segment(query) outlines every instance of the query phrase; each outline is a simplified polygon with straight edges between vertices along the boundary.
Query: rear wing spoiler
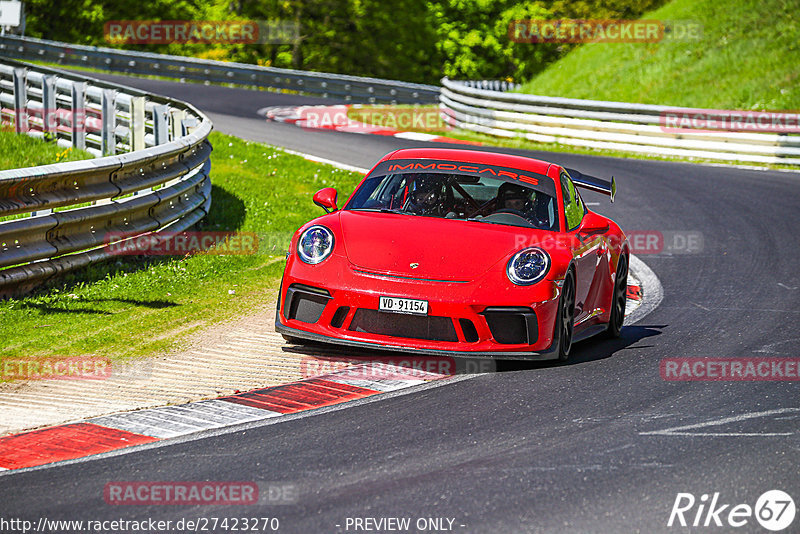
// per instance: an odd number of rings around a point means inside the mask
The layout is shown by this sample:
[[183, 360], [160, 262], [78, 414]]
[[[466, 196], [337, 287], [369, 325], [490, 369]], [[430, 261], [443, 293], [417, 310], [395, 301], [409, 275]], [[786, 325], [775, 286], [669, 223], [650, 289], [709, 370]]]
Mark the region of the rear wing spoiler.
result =
[[571, 177], [573, 182], [576, 186], [611, 196], [610, 197], [611, 202], [614, 202], [616, 191], [616, 184], [613, 175], [610, 181], [584, 174], [579, 171], [572, 169], [565, 169]]

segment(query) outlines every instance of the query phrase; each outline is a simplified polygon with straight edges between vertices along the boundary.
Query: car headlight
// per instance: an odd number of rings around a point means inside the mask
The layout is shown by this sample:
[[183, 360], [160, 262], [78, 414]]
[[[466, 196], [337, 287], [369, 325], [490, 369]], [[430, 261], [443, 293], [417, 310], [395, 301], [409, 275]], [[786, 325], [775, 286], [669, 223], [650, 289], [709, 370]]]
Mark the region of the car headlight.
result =
[[543, 250], [536, 247], [529, 247], [518, 252], [509, 260], [506, 271], [509, 280], [515, 284], [520, 285], [531, 285], [541, 280], [548, 272], [550, 265], [550, 256]]
[[317, 264], [325, 260], [332, 252], [334, 245], [334, 235], [327, 227], [316, 225], [305, 230], [299, 238], [297, 248], [300, 259], [304, 262], [310, 264]]

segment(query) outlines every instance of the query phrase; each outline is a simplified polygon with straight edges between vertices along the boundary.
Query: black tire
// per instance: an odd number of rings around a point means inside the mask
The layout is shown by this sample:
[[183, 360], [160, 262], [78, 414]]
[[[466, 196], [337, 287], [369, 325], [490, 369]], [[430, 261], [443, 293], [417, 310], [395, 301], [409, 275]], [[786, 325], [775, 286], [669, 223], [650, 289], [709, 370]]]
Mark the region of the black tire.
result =
[[567, 361], [571, 350], [574, 328], [575, 283], [573, 274], [570, 270], [565, 278], [559, 302], [559, 311], [556, 323], [557, 332], [560, 332], [558, 358], [561, 361]]
[[627, 297], [628, 262], [626, 255], [621, 255], [618, 261], [618, 264], [611, 304], [611, 315], [606, 332], [606, 336], [611, 339], [620, 337], [621, 329], [624, 321]]

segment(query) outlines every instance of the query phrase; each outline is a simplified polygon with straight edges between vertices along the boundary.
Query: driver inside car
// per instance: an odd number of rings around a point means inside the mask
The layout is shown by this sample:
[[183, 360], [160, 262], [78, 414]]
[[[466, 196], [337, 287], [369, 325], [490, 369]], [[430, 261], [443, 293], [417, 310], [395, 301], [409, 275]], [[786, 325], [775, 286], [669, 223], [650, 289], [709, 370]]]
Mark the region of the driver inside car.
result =
[[498, 188], [497, 206], [496, 211], [503, 210], [513, 210], [519, 212], [524, 215], [531, 209], [532, 205], [531, 198], [532, 190], [515, 184], [505, 183]]
[[410, 186], [410, 193], [406, 211], [419, 215], [436, 216], [441, 216], [444, 208], [442, 204], [444, 199], [441, 180], [433, 176], [418, 174], [420, 175], [412, 175], [412, 180]]
[[534, 190], [520, 185], [509, 183], [504, 183], [498, 189], [498, 193], [495, 213], [510, 210], [541, 227], [550, 227], [549, 218], [546, 213], [546, 206], [539, 206], [543, 209], [536, 209], [541, 200]]

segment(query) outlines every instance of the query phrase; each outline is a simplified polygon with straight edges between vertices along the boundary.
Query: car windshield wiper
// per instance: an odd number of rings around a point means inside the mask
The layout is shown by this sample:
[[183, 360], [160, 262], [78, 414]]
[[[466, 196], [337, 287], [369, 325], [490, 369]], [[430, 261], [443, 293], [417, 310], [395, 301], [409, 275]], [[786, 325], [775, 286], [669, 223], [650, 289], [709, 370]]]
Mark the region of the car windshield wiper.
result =
[[506, 221], [502, 222], [499, 221], [487, 220], [484, 218], [469, 218], [465, 221], [478, 222], [488, 224], [500, 225], [513, 227], [528, 228], [534, 228], [538, 229], [539, 227], [535, 225], [526, 219], [528, 224], [515, 223]]
[[398, 209], [380, 208], [352, 208], [352, 211], [368, 211], [373, 212], [388, 213], [410, 215], [417, 215], [417, 214], [410, 212], [403, 211]]
[[384, 208], [380, 210], [383, 213], [389, 213], [406, 215], [415, 216], [420, 216], [420, 214], [409, 211], [404, 211], [400, 209], [392, 209]]
[[474, 222], [479, 222], [491, 224], [503, 224], [494, 221], [488, 220], [484, 220], [483, 216], [482, 218], [468, 218], [464, 220]]

